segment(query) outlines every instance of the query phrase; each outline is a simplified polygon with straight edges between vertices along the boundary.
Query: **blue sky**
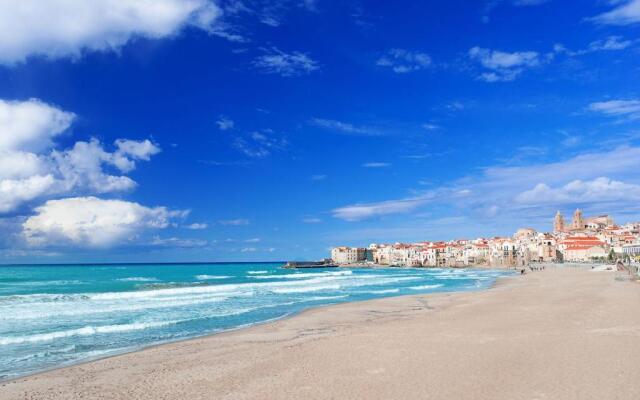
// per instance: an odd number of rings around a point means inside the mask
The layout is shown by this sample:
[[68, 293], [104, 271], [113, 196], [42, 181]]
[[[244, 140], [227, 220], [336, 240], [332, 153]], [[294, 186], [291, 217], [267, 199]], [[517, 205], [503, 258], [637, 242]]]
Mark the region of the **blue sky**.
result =
[[600, 0], [569, 2], [556, 0], [434, 1], [417, 2], [296, 0], [258, 1], [159, 0], [155, 1], [112, 0], [100, 2], [27, 0], [0, 8], [0, 262], [250, 261], [321, 258], [335, 245], [507, 235], [523, 225], [547, 231], [557, 208], [568, 214], [580, 206], [587, 214], [609, 212], [620, 222], [640, 219], [640, 0]]

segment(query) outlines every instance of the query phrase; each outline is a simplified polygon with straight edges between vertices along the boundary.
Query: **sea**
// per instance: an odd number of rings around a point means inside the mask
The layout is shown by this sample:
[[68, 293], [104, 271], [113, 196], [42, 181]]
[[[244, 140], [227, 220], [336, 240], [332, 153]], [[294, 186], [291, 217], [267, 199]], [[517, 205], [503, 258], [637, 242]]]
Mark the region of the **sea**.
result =
[[75, 363], [139, 349], [148, 346], [211, 334], [290, 316], [308, 308], [340, 303], [403, 295], [458, 291], [475, 291], [489, 288], [497, 278], [510, 273], [502, 270], [478, 269], [388, 269], [344, 268], [291, 270], [282, 268], [283, 263], [208, 263], [203, 264], [135, 264], [0, 266], [0, 380], [5, 380]]

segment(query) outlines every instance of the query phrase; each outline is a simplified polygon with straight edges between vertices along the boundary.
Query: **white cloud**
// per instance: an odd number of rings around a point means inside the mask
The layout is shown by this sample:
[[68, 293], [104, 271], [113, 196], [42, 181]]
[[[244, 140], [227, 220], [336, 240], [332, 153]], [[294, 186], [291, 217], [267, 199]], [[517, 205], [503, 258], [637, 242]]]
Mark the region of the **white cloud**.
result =
[[225, 117], [221, 117], [216, 121], [216, 125], [217, 123], [219, 129], [224, 131], [226, 130], [233, 129], [234, 127], [234, 121]]
[[[115, 145], [118, 149], [116, 156], [121, 158], [124, 157], [129, 157], [135, 160], [140, 160], [149, 161], [151, 156], [160, 152], [159, 148], [149, 140], [137, 141], [125, 139], [119, 139], [115, 141]], [[117, 166], [122, 170], [125, 171], [133, 168], [129, 167]]]
[[486, 71], [481, 73], [479, 79], [489, 82], [507, 81], [511, 81], [518, 77], [525, 69], [535, 67], [541, 64], [540, 56], [537, 52], [529, 51], [511, 53], [477, 47], [474, 47], [469, 50], [469, 57], [473, 60], [477, 61]]
[[610, 1], [611, 4], [617, 5], [614, 9], [591, 18], [591, 20], [601, 24], [618, 25], [628, 25], [640, 22], [640, 0], [622, 0], [618, 1]]
[[249, 225], [250, 221], [246, 219], [233, 219], [231, 220], [224, 220], [218, 221], [218, 224], [225, 226], [242, 226]]
[[337, 208], [332, 211], [334, 217], [348, 221], [358, 221], [374, 217], [387, 215], [408, 213], [427, 203], [428, 197], [415, 197], [410, 198], [386, 201], [376, 203], [362, 204], [358, 204]]
[[206, 223], [193, 223], [189, 225], [188, 224], [187, 229], [194, 230], [203, 230], [208, 228], [208, 224]]
[[245, 137], [236, 137], [232, 144], [237, 150], [252, 158], [263, 158], [269, 156], [274, 152], [283, 150], [288, 146], [288, 141], [283, 137], [277, 138], [271, 129], [266, 129], [261, 132], [255, 131], [250, 133]]
[[50, 147], [52, 143], [52, 139], [66, 130], [71, 124], [75, 117], [73, 113], [66, 112], [35, 99], [31, 99], [27, 101], [8, 101], [0, 99], [0, 151], [40, 151]]
[[243, 253], [253, 252], [257, 252], [258, 250], [257, 248], [253, 247], [245, 247], [247, 248], [242, 248], [241, 251]]
[[633, 41], [629, 40], [625, 40], [620, 36], [609, 36], [607, 38], [590, 42], [589, 49], [593, 51], [600, 51], [621, 50], [625, 49], [632, 45]]
[[308, 217], [310, 218], [306, 218], [302, 219], [302, 222], [308, 224], [315, 224], [320, 223], [323, 221], [319, 218], [313, 217]]
[[441, 128], [440, 126], [432, 123], [427, 123], [422, 125], [422, 128], [428, 131], [433, 131], [437, 130]]
[[373, 129], [363, 127], [359, 127], [347, 122], [344, 122], [336, 120], [319, 118], [314, 118], [310, 120], [311, 124], [319, 127], [347, 134], [360, 135], [371, 135], [373, 136], [381, 134], [379, 132]]
[[48, 192], [54, 184], [54, 178], [50, 175], [35, 175], [27, 178], [18, 180], [12, 179], [6, 179], [0, 180], [0, 213], [9, 212], [16, 208], [24, 202], [30, 201]]
[[220, 31], [214, 24], [221, 14], [221, 10], [210, 0], [102, 0], [98, 1], [76, 0], [0, 0], [0, 63], [11, 64], [24, 61], [30, 56], [39, 55], [51, 58], [77, 57], [87, 50], [93, 51], [116, 50], [134, 38], [142, 37], [158, 39], [175, 35], [185, 26], [194, 26], [217, 35]]
[[318, 181], [325, 180], [327, 177], [327, 175], [322, 174], [318, 174], [316, 175], [312, 175], [311, 178], [312, 181]]
[[594, 203], [623, 201], [627, 202], [640, 200], [640, 185], [624, 183], [620, 181], [616, 181], [605, 177], [601, 177], [590, 181], [575, 180], [570, 182], [563, 186], [553, 188], [543, 183], [539, 183], [532, 189], [519, 194], [516, 198], [517, 202], [525, 204], [538, 205], [546, 203], [550, 203], [555, 205], [587, 203], [593, 205]]
[[245, 243], [257, 243], [261, 241], [261, 239], [259, 238], [253, 238], [245, 240]]
[[30, 246], [42, 246], [71, 244], [79, 246], [94, 247], [109, 247], [133, 239], [141, 231], [147, 229], [162, 229], [168, 226], [172, 218], [182, 216], [184, 212], [171, 211], [163, 207], [148, 208], [137, 203], [118, 200], [105, 200], [94, 197], [78, 197], [58, 200], [49, 200], [43, 205], [35, 209], [36, 214], [28, 218], [23, 225], [23, 237]]
[[32, 176], [40, 174], [47, 170], [43, 161], [36, 154], [27, 152], [17, 151], [4, 151], [0, 150], [0, 180], [9, 178], [20, 179], [28, 178]]
[[395, 48], [387, 51], [385, 55], [378, 59], [376, 63], [379, 66], [391, 68], [395, 73], [406, 73], [421, 70], [429, 67], [432, 63], [431, 57], [426, 53]]
[[205, 247], [209, 244], [206, 240], [200, 239], [189, 239], [173, 237], [167, 238], [162, 238], [158, 236], [155, 236], [150, 243], [153, 246], [163, 247], [178, 248], [192, 248]]
[[11, 212], [25, 203], [44, 196], [61, 195], [77, 192], [105, 193], [133, 189], [137, 184], [125, 175], [113, 175], [104, 171], [106, 166], [114, 167], [122, 173], [127, 173], [134, 169], [138, 160], [148, 161], [151, 156], [159, 152], [159, 148], [149, 140], [137, 141], [120, 139], [115, 142], [116, 151], [110, 152], [106, 151], [101, 143], [94, 139], [88, 142], [78, 141], [68, 150], [54, 150], [54, 139], [63, 133], [71, 124], [75, 115], [33, 99], [24, 102], [0, 100], [0, 213]]
[[626, 49], [632, 46], [636, 42], [633, 40], [629, 40], [625, 39], [621, 36], [612, 35], [605, 38], [593, 41], [584, 49], [576, 50], [572, 50], [563, 45], [564, 44], [556, 43], [553, 47], [553, 51], [546, 55], [549, 59], [561, 54], [571, 57], [587, 55], [595, 52], [606, 51], [618, 51]]
[[601, 113], [610, 116], [627, 117], [631, 119], [640, 119], [640, 100], [633, 99], [631, 100], [613, 100], [591, 103], [588, 108], [592, 111]]
[[382, 162], [368, 162], [363, 164], [362, 163], [362, 167], [367, 168], [384, 168], [389, 167], [392, 165], [390, 163]]
[[264, 73], [280, 75], [286, 77], [305, 75], [319, 69], [319, 65], [316, 61], [312, 59], [306, 54], [299, 52], [286, 53], [276, 48], [265, 50], [268, 53], [258, 57], [253, 61], [253, 65]]

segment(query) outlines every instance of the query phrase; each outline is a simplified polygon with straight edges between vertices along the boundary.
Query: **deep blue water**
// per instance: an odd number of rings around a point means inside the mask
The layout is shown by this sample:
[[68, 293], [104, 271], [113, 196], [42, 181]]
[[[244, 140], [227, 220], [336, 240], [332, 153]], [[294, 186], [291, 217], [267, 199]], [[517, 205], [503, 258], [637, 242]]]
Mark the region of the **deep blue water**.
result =
[[153, 344], [193, 337], [283, 317], [314, 306], [409, 294], [477, 290], [490, 287], [496, 278], [508, 273], [494, 270], [402, 269], [327, 269], [287, 270], [280, 268], [281, 263], [231, 263], [225, 264], [89, 265], [23, 266], [0, 266], [0, 380], [84, 360], [136, 349]]

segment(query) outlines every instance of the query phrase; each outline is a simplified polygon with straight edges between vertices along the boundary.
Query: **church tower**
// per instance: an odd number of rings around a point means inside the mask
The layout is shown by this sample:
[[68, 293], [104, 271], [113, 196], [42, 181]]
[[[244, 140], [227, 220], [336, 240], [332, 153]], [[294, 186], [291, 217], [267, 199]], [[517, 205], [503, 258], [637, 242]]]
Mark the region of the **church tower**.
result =
[[576, 209], [573, 216], [572, 227], [573, 230], [581, 230], [585, 228], [585, 224], [582, 212], [580, 209]]
[[557, 233], [563, 232], [565, 228], [565, 223], [564, 218], [560, 212], [561, 211], [558, 211], [555, 217], [554, 222], [554, 232]]

